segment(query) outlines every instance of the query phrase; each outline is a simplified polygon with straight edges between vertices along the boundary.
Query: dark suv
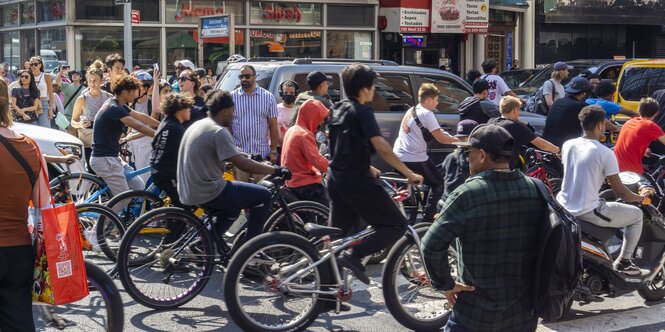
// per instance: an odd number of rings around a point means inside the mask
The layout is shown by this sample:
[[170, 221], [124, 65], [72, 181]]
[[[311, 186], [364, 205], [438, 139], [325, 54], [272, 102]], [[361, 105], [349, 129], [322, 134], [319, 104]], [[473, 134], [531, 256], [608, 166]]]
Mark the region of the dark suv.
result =
[[[315, 59], [306, 59], [273, 60], [263, 59], [251, 59], [247, 62], [233, 63], [226, 67], [215, 88], [230, 91], [240, 86], [238, 76], [241, 65], [252, 64], [257, 72], [257, 83], [275, 95], [279, 102], [278, 88], [280, 83], [286, 80], [293, 80], [299, 84], [301, 92], [307, 90], [306, 77], [310, 71], [320, 71], [333, 78], [333, 83], [328, 92], [334, 103], [346, 97], [343, 91], [341, 73], [344, 67], [354, 62], [361, 62], [373, 67], [379, 76], [376, 82], [376, 92], [371, 104], [383, 135], [391, 145], [398, 136], [401, 121], [406, 111], [418, 102], [418, 89], [422, 83], [433, 83], [441, 92], [439, 104], [435, 113], [442, 128], [450, 133], [454, 133], [459, 120], [458, 107], [461, 101], [472, 95], [472, 89], [464, 80], [449, 72], [429, 68], [410, 66], [401, 66], [394, 62], [384, 60], [370, 61]], [[441, 162], [447, 153], [453, 150], [455, 146], [432, 143], [429, 147], [429, 155], [437, 162]], [[531, 123], [540, 135], [545, 126], [545, 116], [523, 112], [522, 119]], [[384, 170], [389, 169], [385, 163], [379, 161], [378, 166]]]

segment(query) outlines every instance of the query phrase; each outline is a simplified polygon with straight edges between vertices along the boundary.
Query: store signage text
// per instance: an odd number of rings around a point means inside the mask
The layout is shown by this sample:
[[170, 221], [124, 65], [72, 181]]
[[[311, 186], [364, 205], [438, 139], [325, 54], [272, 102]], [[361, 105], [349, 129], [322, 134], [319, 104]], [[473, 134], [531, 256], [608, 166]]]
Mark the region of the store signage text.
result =
[[405, 35], [407, 36], [403, 36], [403, 43], [406, 44], [414, 46], [416, 48], [422, 48], [424, 45], [424, 36], [419, 36]]
[[431, 29], [431, 33], [487, 33], [489, 24], [489, 0], [434, 0], [432, 4]]
[[[260, 38], [271, 39], [282, 40], [285, 34], [279, 33], [274, 33], [269, 31], [257, 30], [250, 30], [250, 37], [255, 38]], [[289, 33], [288, 36], [289, 39], [304, 39], [321, 38], [321, 31], [310, 31], [312, 32], [294, 33]]]
[[429, 16], [430, 12], [428, 9], [406, 8], [401, 8], [400, 13], [400, 32], [429, 32]]
[[196, 16], [196, 17], [216, 15], [225, 14], [224, 7], [216, 7], [218, 8], [210, 7], [198, 7], [194, 5], [184, 3], [182, 9], [182, 16]]
[[289, 5], [280, 3], [281, 4], [270, 4], [266, 5], [262, 15], [262, 19], [271, 20], [277, 22], [285, 20], [299, 22], [302, 20], [302, 13], [298, 5], [294, 3], [289, 9]]

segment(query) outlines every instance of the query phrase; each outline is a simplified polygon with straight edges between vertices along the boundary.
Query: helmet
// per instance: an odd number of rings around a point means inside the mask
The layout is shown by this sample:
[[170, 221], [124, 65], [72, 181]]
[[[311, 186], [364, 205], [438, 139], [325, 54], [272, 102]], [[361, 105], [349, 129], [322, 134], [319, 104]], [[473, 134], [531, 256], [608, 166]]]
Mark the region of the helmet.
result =
[[230, 63], [233, 62], [243, 62], [247, 60], [245, 57], [239, 54], [233, 54], [235, 55], [231, 55], [226, 61]]
[[153, 83], [153, 78], [148, 72], [144, 71], [138, 71], [136, 74], [136, 78], [141, 81], [145, 86], [145, 84], [152, 85]]

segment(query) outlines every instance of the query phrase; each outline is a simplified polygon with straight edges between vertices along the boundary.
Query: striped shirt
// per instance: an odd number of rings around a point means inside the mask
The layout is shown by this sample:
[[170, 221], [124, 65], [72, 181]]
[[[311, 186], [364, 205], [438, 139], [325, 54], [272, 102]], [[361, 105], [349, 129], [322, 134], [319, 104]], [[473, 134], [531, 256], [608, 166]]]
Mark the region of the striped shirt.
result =
[[277, 118], [278, 114], [276, 99], [271, 93], [257, 85], [255, 91], [251, 94], [246, 94], [242, 88], [238, 88], [230, 93], [235, 104], [235, 110], [232, 125], [232, 131], [235, 142], [239, 149], [245, 153], [252, 154], [258, 154], [264, 157], [268, 156], [270, 152], [268, 119], [273, 118]]

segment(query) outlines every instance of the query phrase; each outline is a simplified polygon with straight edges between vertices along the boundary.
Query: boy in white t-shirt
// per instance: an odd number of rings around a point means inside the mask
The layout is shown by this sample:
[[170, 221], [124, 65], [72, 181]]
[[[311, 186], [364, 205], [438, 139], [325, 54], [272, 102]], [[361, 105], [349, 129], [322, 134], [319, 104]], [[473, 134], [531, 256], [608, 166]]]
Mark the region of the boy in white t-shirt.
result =
[[[580, 122], [584, 130], [584, 136], [566, 141], [563, 145], [561, 152], [561, 157], [564, 167], [564, 175], [561, 192], [557, 196], [557, 201], [574, 216], [581, 220], [600, 227], [619, 228], [625, 228], [620, 257], [613, 264], [614, 269], [628, 275], [646, 275], [650, 271], [641, 269], [633, 264], [631, 258], [641, 236], [643, 216], [641, 209], [635, 206], [616, 202], [607, 202], [600, 199], [598, 193], [606, 178], [617, 197], [627, 202], [643, 202], [647, 197], [633, 193], [621, 182], [617, 160], [613, 152], [599, 141], [605, 131], [605, 113], [600, 106], [588, 106], [583, 108], [579, 115]], [[649, 195], [652, 190], [645, 190], [642, 194]]]
[[483, 69], [484, 73], [480, 78], [486, 80], [489, 84], [489, 93], [487, 99], [498, 105], [503, 95], [510, 95], [516, 97], [518, 97], [507, 85], [501, 77], [497, 75], [497, 62], [494, 60], [486, 60], [481, 65]]
[[459, 140], [444, 131], [440, 126], [434, 114], [438, 105], [440, 92], [436, 86], [426, 82], [419, 88], [419, 104], [407, 111], [402, 121], [398, 137], [395, 142], [393, 152], [408, 167], [424, 177], [424, 181], [431, 189], [423, 215], [422, 222], [432, 222], [436, 213], [437, 203], [443, 194], [444, 186], [442, 176], [427, 154], [427, 143], [426, 138], [433, 139], [442, 144], [450, 144]]

